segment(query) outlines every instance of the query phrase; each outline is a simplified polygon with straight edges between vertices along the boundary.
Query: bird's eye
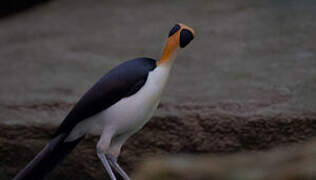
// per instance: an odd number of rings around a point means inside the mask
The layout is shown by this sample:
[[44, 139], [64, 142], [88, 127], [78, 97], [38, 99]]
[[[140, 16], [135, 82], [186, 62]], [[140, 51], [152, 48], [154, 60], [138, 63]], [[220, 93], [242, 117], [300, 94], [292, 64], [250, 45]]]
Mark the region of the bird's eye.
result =
[[170, 31], [168, 37], [172, 36], [174, 34], [178, 31], [179, 31], [181, 27], [179, 26], [181, 25], [176, 24]]
[[183, 48], [190, 43], [191, 39], [192, 41], [194, 37], [192, 33], [192, 32], [186, 29], [183, 29], [180, 33], [180, 47]]

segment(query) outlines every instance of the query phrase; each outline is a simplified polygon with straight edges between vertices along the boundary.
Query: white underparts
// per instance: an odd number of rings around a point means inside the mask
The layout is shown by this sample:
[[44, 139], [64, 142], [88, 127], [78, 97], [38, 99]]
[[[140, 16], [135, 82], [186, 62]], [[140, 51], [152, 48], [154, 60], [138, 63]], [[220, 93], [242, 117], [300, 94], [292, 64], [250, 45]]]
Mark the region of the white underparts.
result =
[[101, 144], [104, 151], [111, 150], [111, 146], [119, 151], [122, 145], [128, 137], [142, 128], [147, 121], [151, 118], [159, 103], [161, 96], [169, 75], [172, 64], [172, 62], [157, 66], [154, 70], [149, 73], [147, 80], [142, 88], [134, 94], [128, 97], [122, 99], [105, 110], [77, 124], [66, 139], [65, 141], [72, 141], [87, 133], [98, 134], [102, 134], [102, 138], [110, 138], [112, 141], [105, 141]]

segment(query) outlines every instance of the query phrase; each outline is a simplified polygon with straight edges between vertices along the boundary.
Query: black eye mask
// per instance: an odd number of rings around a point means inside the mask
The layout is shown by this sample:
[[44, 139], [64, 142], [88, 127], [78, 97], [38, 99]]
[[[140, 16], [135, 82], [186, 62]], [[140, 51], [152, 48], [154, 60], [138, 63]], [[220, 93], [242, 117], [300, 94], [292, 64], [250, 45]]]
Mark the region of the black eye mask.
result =
[[194, 37], [192, 33], [192, 32], [186, 29], [183, 29], [180, 33], [180, 47], [183, 48], [190, 43], [191, 39], [192, 41]]
[[170, 31], [168, 37], [172, 36], [174, 34], [181, 29], [180, 25], [176, 24]]

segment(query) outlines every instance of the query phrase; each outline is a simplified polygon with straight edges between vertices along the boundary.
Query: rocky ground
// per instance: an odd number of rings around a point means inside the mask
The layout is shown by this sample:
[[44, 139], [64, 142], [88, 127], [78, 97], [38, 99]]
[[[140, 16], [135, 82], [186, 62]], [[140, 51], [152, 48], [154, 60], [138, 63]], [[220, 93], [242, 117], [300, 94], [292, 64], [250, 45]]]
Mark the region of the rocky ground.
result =
[[[164, 180], [168, 174], [172, 174], [168, 179], [182, 179], [189, 173], [188, 179], [215, 179], [210, 177], [224, 177], [228, 178], [225, 173], [231, 171], [235, 168], [239, 168], [239, 160], [240, 166], [244, 166], [245, 170], [251, 174], [253, 170], [251, 164], [257, 161], [256, 167], [265, 172], [270, 169], [260, 169], [262, 166], [266, 166], [280, 159], [284, 162], [279, 156], [283, 151], [285, 157], [289, 158], [291, 152], [297, 152], [292, 149], [299, 149], [302, 153], [302, 157], [309, 157], [309, 154], [304, 154], [305, 150], [309, 151], [313, 150], [312, 162], [315, 162], [315, 153], [312, 145], [308, 146], [312, 149], [299, 147], [306, 141], [316, 135], [316, 114], [310, 114], [298, 115], [295, 117], [277, 116], [268, 118], [260, 116], [256, 117], [252, 117], [225, 115], [212, 112], [208, 116], [202, 117], [197, 114], [193, 114], [183, 119], [173, 116], [161, 118], [157, 117], [153, 118], [142, 131], [138, 133], [128, 140], [122, 151], [119, 161], [126, 170], [131, 173], [137, 171], [136, 177], [144, 179], [161, 179], [160, 172]], [[30, 160], [36, 155], [49, 139], [55, 128], [41, 126], [33, 127], [2, 125], [0, 135], [0, 155], [2, 158], [0, 171], [8, 178], [13, 176]], [[104, 179], [105, 176], [103, 168], [96, 156], [95, 149], [98, 137], [94, 136], [88, 136], [75, 150], [69, 158], [51, 175], [49, 179]], [[140, 167], [141, 162], [151, 157], [162, 156], [169, 156], [175, 155], [179, 159], [167, 158], [158, 161], [154, 160], [145, 163], [141, 169], [134, 167]], [[267, 161], [263, 158], [257, 162], [259, 155], [253, 155], [245, 154], [245, 152], [256, 152], [257, 151], [266, 151], [268, 152], [260, 154], [267, 157]], [[179, 154], [192, 156], [197, 154], [199, 156], [194, 158], [207, 159], [200, 162], [200, 161], [183, 158], [183, 164]], [[229, 154], [234, 154], [238, 152], [244, 152], [242, 156], [238, 155], [225, 157]], [[199, 170], [200, 164], [209, 164], [208, 166]], [[213, 154], [214, 163], [212, 158], [209, 159], [205, 154]], [[192, 171], [188, 170], [182, 171], [181, 167], [185, 169], [194, 166]], [[271, 149], [279, 152], [274, 154], [268, 151]], [[222, 164], [218, 167], [215, 165], [218, 161]], [[225, 168], [231, 163], [234, 164], [227, 169]], [[224, 168], [220, 171], [216, 170], [221, 167]], [[218, 157], [224, 157], [223, 161]], [[287, 149], [283, 147], [292, 147]]]
[[[163, 98], [156, 114], [143, 130], [132, 137], [124, 147], [119, 162], [137, 179], [161, 179], [160, 175], [166, 175], [164, 179], [248, 179], [238, 173], [246, 171], [250, 173], [249, 179], [271, 177], [273, 173], [282, 174], [297, 172], [296, 176], [284, 176], [285, 179], [313, 179], [315, 167], [311, 165], [314, 161], [313, 138], [316, 134], [316, 63], [315, 59], [316, 3], [312, 0], [273, 0], [253, 1], [213, 0], [149, 1], [145, 0], [129, 1], [100, 0], [90, 1], [53, 0], [44, 1], [23, 11], [18, 8], [8, 11], [0, 10], [0, 179], [9, 179], [30, 160], [34, 157], [47, 142], [55, 129], [78, 99], [98, 78], [115, 65], [132, 57], [146, 56], [158, 59], [169, 30], [175, 23], [180, 22], [190, 25], [196, 30], [197, 36], [177, 59]], [[104, 169], [95, 154], [96, 137], [92, 132], [48, 179], [104, 179]], [[145, 159], [157, 156], [162, 157], [158, 159]], [[302, 171], [293, 171], [300, 167]], [[294, 165], [296, 160], [301, 163]]]
[[206, 179], [215, 180], [219, 179], [224, 180], [264, 180], [268, 179], [273, 180], [314, 180], [316, 177], [315, 164], [316, 160], [315, 139], [303, 144], [271, 150], [266, 152], [239, 153], [226, 156], [211, 155], [195, 156], [190, 155], [174, 156], [169, 156], [149, 159], [144, 163], [140, 165], [134, 176], [135, 179], [144, 180], [151, 180], [162, 179], [166, 180], [177, 179]]

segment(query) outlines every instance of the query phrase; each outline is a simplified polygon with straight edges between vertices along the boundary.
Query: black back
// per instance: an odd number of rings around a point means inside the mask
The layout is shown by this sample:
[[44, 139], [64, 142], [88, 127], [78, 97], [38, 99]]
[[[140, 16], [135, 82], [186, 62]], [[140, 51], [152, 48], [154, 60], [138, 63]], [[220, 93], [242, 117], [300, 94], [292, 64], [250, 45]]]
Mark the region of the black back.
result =
[[66, 117], [55, 133], [54, 137], [59, 134], [64, 133], [68, 134], [79, 122], [88, 118], [106, 109], [120, 100], [125, 97], [131, 96], [137, 92], [145, 83], [148, 77], [149, 72], [156, 68], [156, 60], [149, 58], [137, 58], [125, 62], [119, 65], [110, 71], [106, 74], [83, 96]]

